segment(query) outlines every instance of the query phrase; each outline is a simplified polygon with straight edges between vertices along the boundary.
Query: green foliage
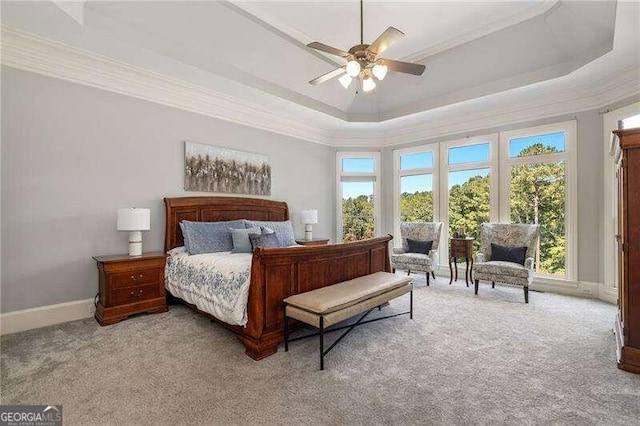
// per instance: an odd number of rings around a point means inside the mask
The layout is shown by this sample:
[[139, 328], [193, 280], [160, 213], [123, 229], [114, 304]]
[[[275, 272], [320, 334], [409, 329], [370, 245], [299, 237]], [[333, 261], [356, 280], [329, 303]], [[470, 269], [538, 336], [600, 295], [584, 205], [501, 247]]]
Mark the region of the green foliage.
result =
[[449, 192], [449, 235], [453, 236], [460, 227], [464, 227], [466, 236], [470, 236], [475, 238], [474, 245], [475, 251], [480, 251], [480, 224], [490, 221], [489, 210], [490, 206], [489, 187], [489, 176], [473, 176], [467, 181], [461, 184], [452, 186]]
[[375, 237], [374, 226], [374, 205], [373, 196], [361, 195], [357, 197], [342, 200], [342, 215], [343, 241], [348, 242], [371, 238]]
[[433, 221], [433, 191], [417, 191], [413, 193], [403, 192], [401, 195], [400, 220], [403, 222], [408, 222], [423, 221], [428, 222]]
[[[541, 236], [536, 267], [539, 272], [564, 275], [565, 271], [566, 248], [565, 235], [565, 164], [560, 162], [515, 165], [511, 167], [511, 221], [515, 223], [529, 223], [541, 225]], [[559, 152], [554, 148], [538, 143], [523, 150], [518, 156], [525, 156], [547, 154]]]

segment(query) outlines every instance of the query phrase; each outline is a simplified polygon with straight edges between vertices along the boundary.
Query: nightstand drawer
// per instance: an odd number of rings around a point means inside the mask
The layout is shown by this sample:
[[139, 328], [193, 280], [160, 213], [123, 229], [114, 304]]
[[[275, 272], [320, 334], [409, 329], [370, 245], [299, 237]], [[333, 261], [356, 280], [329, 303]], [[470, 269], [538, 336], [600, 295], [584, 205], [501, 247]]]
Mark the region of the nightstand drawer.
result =
[[158, 283], [141, 286], [115, 289], [111, 291], [111, 305], [121, 305], [135, 303], [141, 301], [160, 297], [161, 291], [159, 284]]
[[460, 249], [464, 250], [467, 246], [467, 242], [464, 240], [451, 239], [451, 247], [453, 248]]
[[136, 286], [145, 284], [158, 283], [160, 280], [161, 269], [147, 269], [145, 270], [133, 271], [121, 273], [113, 274], [111, 280], [111, 285], [113, 289], [123, 287]]

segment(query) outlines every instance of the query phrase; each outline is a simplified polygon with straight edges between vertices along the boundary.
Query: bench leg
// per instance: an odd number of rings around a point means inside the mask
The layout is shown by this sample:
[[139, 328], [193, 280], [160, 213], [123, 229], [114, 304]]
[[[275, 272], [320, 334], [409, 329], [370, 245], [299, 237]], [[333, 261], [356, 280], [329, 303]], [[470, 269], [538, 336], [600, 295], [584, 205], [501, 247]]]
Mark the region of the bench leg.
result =
[[320, 342], [319, 340], [320, 352], [320, 370], [324, 370], [324, 319], [321, 315], [320, 320], [320, 327], [319, 336]]
[[285, 352], [288, 352], [288, 317], [286, 316], [286, 312], [285, 310], [284, 327], [284, 336], [285, 342], [284, 340], [285, 348]]
[[479, 294], [478, 293], [479, 283], [479, 279], [475, 279], [475, 295]]
[[411, 290], [410, 295], [410, 319], [413, 319], [413, 290]]
[[430, 284], [430, 274], [428, 271], [426, 274], [426, 285], [429, 286]]

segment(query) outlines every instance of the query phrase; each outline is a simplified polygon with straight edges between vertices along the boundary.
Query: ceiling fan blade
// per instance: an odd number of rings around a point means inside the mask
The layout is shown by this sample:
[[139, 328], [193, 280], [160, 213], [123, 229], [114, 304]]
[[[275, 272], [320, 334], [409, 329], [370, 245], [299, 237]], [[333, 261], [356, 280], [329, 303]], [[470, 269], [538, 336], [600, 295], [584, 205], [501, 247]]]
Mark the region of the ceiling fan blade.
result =
[[338, 76], [346, 72], [345, 68], [341, 67], [331, 71], [314, 79], [310, 81], [309, 80], [309, 84], [314, 85], [318, 85]]
[[388, 27], [368, 48], [369, 51], [377, 55], [382, 53], [396, 41], [404, 36], [404, 33], [397, 29], [393, 27]]
[[382, 59], [383, 63], [391, 70], [404, 73], [411, 74], [419, 76], [423, 74], [427, 66], [421, 64], [411, 63], [393, 60], [386, 59]]
[[324, 44], [319, 42], [312, 42], [307, 45], [307, 47], [327, 53], [337, 56], [345, 58], [352, 57], [349, 53], [333, 47]]

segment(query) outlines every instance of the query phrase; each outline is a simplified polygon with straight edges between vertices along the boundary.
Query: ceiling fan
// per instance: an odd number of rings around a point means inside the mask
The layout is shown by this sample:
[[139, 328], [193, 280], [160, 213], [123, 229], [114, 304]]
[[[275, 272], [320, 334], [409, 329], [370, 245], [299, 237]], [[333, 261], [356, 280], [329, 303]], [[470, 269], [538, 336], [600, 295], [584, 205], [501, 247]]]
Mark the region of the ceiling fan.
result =
[[363, 43], [363, 0], [360, 0], [360, 44], [351, 47], [348, 52], [317, 42], [308, 43], [307, 47], [340, 57], [348, 61], [345, 65], [309, 81], [310, 85], [318, 85], [339, 76], [339, 81], [345, 89], [349, 87], [353, 78], [360, 77], [363, 91], [369, 92], [376, 87], [375, 78], [379, 81], [383, 80], [389, 70], [420, 76], [425, 72], [425, 65], [392, 60], [379, 57], [385, 50], [405, 34], [393, 27], [387, 28], [371, 45]]

